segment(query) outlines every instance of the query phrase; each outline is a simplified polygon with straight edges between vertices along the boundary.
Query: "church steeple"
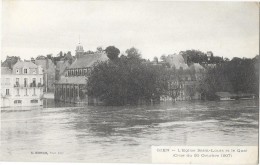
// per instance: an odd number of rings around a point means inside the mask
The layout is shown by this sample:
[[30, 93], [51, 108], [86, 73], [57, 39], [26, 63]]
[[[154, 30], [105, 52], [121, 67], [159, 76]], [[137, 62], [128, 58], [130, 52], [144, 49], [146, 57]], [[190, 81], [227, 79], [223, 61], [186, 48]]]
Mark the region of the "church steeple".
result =
[[80, 40], [80, 35], [79, 37], [79, 42], [77, 46], [76, 47], [76, 51], [75, 49], [76, 53], [76, 58], [80, 58], [78, 57], [83, 56], [84, 52], [83, 46], [81, 45]]

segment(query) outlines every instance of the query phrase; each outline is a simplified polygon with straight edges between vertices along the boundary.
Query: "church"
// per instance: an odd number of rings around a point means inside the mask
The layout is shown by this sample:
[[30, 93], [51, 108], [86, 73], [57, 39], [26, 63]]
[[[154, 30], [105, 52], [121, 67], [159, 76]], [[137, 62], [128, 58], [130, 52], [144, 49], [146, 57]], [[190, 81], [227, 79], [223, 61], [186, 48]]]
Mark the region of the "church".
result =
[[55, 90], [54, 97], [55, 101], [59, 101], [71, 103], [88, 103], [88, 97], [86, 93], [87, 76], [91, 71], [94, 63], [95, 63], [99, 61], [105, 61], [109, 59], [104, 51], [100, 51], [92, 53], [88, 53], [84, 52], [83, 46], [79, 43], [76, 48], [76, 56], [75, 54], [76, 59], [65, 71], [63, 75], [61, 76], [60, 80], [55, 83]]

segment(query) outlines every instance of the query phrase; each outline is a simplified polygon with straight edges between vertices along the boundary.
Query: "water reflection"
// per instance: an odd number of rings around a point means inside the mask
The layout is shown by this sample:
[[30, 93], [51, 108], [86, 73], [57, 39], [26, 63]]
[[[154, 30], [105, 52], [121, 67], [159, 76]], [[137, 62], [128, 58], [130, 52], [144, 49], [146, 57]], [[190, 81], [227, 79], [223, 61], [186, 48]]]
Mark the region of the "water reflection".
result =
[[[1, 135], [1, 155], [3, 160], [58, 161], [110, 162], [150, 162], [150, 147], [153, 145], [258, 145], [258, 102], [255, 100], [250, 100], [226, 102], [168, 102], [157, 105], [127, 106], [116, 107], [92, 106], [77, 106], [69, 104], [59, 103], [55, 103], [51, 100], [47, 100], [43, 107], [25, 108], [17, 110], [11, 109], [6, 109], [2, 110], [1, 119], [2, 128]], [[33, 151], [60, 152], [64, 153], [61, 155], [31, 155]]]

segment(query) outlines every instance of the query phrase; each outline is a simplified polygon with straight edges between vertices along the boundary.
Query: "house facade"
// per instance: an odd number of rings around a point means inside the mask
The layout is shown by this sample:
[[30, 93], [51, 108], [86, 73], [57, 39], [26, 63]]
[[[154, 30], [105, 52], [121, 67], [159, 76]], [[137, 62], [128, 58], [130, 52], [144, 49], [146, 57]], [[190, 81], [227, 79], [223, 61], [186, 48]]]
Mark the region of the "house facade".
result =
[[13, 67], [13, 69], [12, 69], [5, 67], [1, 67], [1, 107], [25, 106], [39, 106], [43, 105], [43, 99], [42, 101], [43, 93], [43, 70], [41, 66], [37, 66], [37, 65], [29, 61], [18, 61]]

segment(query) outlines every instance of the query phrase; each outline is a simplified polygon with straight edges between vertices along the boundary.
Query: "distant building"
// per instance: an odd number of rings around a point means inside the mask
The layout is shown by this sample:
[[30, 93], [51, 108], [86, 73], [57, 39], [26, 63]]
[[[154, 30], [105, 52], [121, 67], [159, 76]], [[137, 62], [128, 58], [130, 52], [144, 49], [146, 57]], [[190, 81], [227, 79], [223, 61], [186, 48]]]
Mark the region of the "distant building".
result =
[[166, 62], [169, 63], [169, 64], [171, 68], [174, 67], [177, 69], [182, 69], [180, 68], [184, 69], [188, 69], [189, 68], [187, 64], [186, 64], [184, 59], [182, 55], [180, 54], [171, 54], [166, 57]]
[[213, 56], [213, 52], [211, 51], [207, 51], [207, 56], [208, 62], [210, 62]]
[[180, 101], [189, 100], [197, 100], [201, 99], [201, 94], [197, 91], [196, 86], [198, 81], [197, 80], [194, 74], [185, 73], [181, 75], [180, 76], [179, 83], [180, 87], [179, 92], [179, 96], [175, 99]]
[[1, 67], [1, 107], [22, 106], [38, 106], [43, 104], [43, 99], [42, 101], [43, 93], [43, 70], [41, 66], [37, 66], [37, 65], [29, 61], [19, 61], [13, 66], [13, 70], [8, 67]]
[[[87, 75], [89, 74], [92, 68], [94, 63], [98, 61], [104, 61], [108, 60], [108, 59], [107, 55], [103, 52], [96, 53], [92, 54], [82, 55], [80, 51], [78, 55], [76, 60], [67, 68], [65, 69], [64, 74], [64, 75], [60, 77], [60, 80], [55, 83], [55, 99], [56, 101], [60, 101], [72, 103], [88, 103], [89, 99], [86, 94]], [[77, 46], [77, 50], [82, 50], [81, 49], [81, 48]], [[83, 46], [82, 49], [83, 51]]]
[[44, 88], [44, 92], [54, 92], [55, 73], [56, 66], [55, 65], [52, 60], [44, 56], [39, 56], [35, 59], [37, 60], [31, 59], [31, 61], [37, 65], [41, 65], [43, 69], [43, 80]]

